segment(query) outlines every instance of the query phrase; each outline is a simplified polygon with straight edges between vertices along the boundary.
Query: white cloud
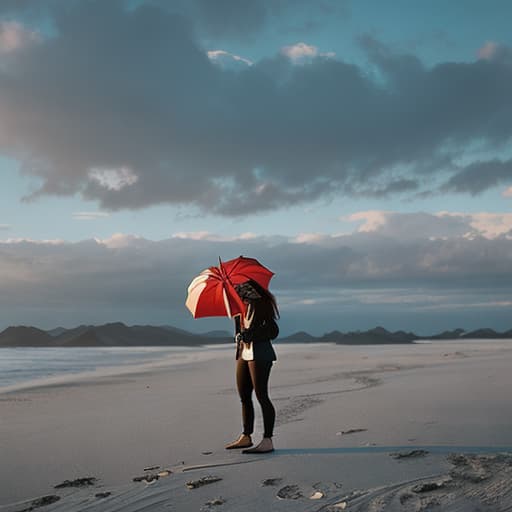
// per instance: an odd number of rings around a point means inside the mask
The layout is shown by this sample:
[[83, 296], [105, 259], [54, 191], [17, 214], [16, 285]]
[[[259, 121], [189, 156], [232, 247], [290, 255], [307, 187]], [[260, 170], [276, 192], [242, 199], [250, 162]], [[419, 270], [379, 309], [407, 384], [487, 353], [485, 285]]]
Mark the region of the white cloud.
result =
[[135, 235], [129, 235], [121, 233], [114, 233], [111, 237], [104, 239], [94, 238], [95, 242], [101, 245], [103, 245], [110, 249], [119, 249], [131, 247], [135, 247], [148, 241], [139, 236]]
[[496, 54], [498, 50], [499, 46], [496, 42], [488, 41], [478, 50], [477, 54], [480, 59], [488, 60], [493, 58]]
[[326, 239], [326, 235], [325, 234], [317, 233], [299, 233], [293, 240], [292, 238], [292, 242], [298, 243], [300, 244], [317, 243]]
[[0, 224], [0, 230], [8, 230], [12, 227], [10, 225], [6, 224]]
[[25, 47], [33, 43], [40, 41], [41, 39], [40, 35], [35, 31], [28, 29], [20, 23], [15, 21], [4, 21], [0, 23], [0, 55], [10, 53]]
[[483, 212], [469, 215], [471, 219], [470, 224], [480, 235], [490, 239], [492, 239], [512, 232], [512, 213], [489, 213]]
[[172, 235], [173, 238], [181, 239], [198, 240], [212, 240], [217, 239], [217, 235], [212, 234], [208, 231], [196, 231], [194, 232], [179, 232]]
[[222, 50], [211, 50], [207, 52], [208, 58], [214, 63], [225, 69], [242, 69], [253, 65], [253, 63], [250, 59]]
[[307, 61], [317, 57], [333, 58], [337, 55], [333, 52], [319, 52], [319, 48], [313, 45], [309, 45], [303, 42], [299, 42], [292, 45], [285, 46], [281, 48], [281, 54], [287, 57], [295, 63], [299, 63]]
[[387, 223], [388, 217], [391, 212], [386, 211], [372, 210], [363, 211], [352, 214], [346, 217], [342, 217], [341, 220], [347, 220], [352, 222], [363, 221], [363, 223], [357, 228], [358, 232], [372, 232], [376, 231]]
[[26, 244], [44, 246], [59, 246], [64, 245], [68, 242], [62, 239], [45, 239], [39, 240], [28, 238], [20, 237], [15, 238], [9, 238], [4, 240], [0, 240], [0, 244], [7, 244], [9, 245]]
[[359, 233], [377, 233], [406, 240], [420, 238], [432, 240], [464, 237], [469, 239], [479, 236], [490, 239], [496, 238], [512, 232], [512, 213], [491, 213], [487, 212], [471, 213], [450, 212], [444, 211], [433, 213], [416, 212], [412, 213], [403, 213], [386, 211], [373, 210], [358, 212], [340, 219], [363, 223], [356, 228]]
[[126, 187], [134, 185], [139, 179], [138, 175], [131, 169], [127, 167], [121, 167], [116, 169], [102, 168], [94, 168], [89, 171], [89, 178], [93, 181], [97, 183], [102, 187], [112, 191], [119, 191]]
[[510, 187], [509, 187], [505, 190], [504, 191], [502, 195], [505, 197], [512, 197], [512, 186]]
[[72, 213], [72, 215], [73, 219], [78, 220], [94, 220], [102, 218], [105, 218], [109, 216], [109, 213], [105, 212], [101, 212], [95, 211], [93, 212], [76, 212]]
[[238, 235], [230, 236], [224, 236], [209, 232], [210, 231], [195, 231], [193, 232], [180, 232], [172, 234], [172, 238], [186, 240], [196, 240], [210, 241], [227, 242], [241, 240], [251, 240], [257, 238], [256, 234], [249, 232], [242, 233]]

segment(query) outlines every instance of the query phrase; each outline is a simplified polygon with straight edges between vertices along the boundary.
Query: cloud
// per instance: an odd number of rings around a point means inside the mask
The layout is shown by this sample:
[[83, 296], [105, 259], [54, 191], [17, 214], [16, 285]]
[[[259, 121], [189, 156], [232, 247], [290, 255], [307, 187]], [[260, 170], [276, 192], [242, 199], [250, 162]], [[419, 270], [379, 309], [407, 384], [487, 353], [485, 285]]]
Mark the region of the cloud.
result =
[[418, 239], [441, 239], [449, 237], [459, 237], [464, 236], [474, 231], [467, 216], [444, 213], [433, 214], [420, 212], [414, 213], [404, 213], [380, 211], [368, 211], [351, 214], [346, 220], [353, 221], [364, 221], [358, 228], [359, 233], [376, 233], [380, 235], [393, 237], [405, 240]]
[[27, 47], [32, 44], [39, 42], [41, 40], [41, 36], [35, 31], [27, 28], [22, 24], [16, 21], [0, 21], [0, 56], [14, 52]]
[[456, 192], [468, 192], [474, 196], [482, 191], [497, 185], [509, 183], [512, 181], [512, 160], [503, 160], [494, 159], [487, 161], [479, 161], [468, 165], [457, 171], [442, 187], [444, 190]]
[[[243, 16], [266, 20], [273, 10], [271, 2], [191, 2], [191, 8], [178, 1], [172, 10], [157, 2], [138, 2], [136, 7], [120, 0], [70, 2], [65, 10], [43, 0], [53, 31], [50, 37], [11, 55], [13, 65], [0, 70], [0, 153], [21, 161], [23, 174], [35, 176], [40, 186], [30, 197], [81, 194], [84, 199], [96, 201], [102, 211], [144, 208], [161, 203], [190, 207], [195, 211], [227, 216], [243, 216], [333, 197], [414, 197], [418, 194], [443, 193], [477, 194], [493, 186], [510, 186], [510, 161], [493, 158], [468, 160], [467, 148], [478, 142], [485, 154], [505, 152], [512, 136], [512, 102], [508, 91], [512, 82], [512, 65], [503, 46], [490, 58], [467, 62], [447, 62], [428, 68], [413, 54], [398, 54], [368, 35], [359, 40], [372, 69], [343, 61], [343, 57], [314, 59], [300, 67], [281, 53], [241, 67], [237, 74], [212, 62], [204, 45], [207, 24], [209, 38], [222, 18], [226, 27], [230, 16], [239, 21]], [[311, 45], [301, 44], [292, 55], [319, 52]], [[291, 2], [283, 2], [276, 9], [290, 10]], [[205, 22], [194, 23], [191, 9]], [[11, 13], [16, 11], [16, 2], [8, 2]], [[222, 48], [209, 39], [208, 48]]]
[[124, 167], [116, 169], [108, 169], [94, 168], [89, 171], [88, 176], [90, 180], [97, 183], [102, 187], [111, 191], [119, 191], [126, 187], [131, 186], [138, 182], [139, 177], [130, 168]]
[[172, 235], [172, 238], [187, 240], [185, 239], [192, 240], [221, 241], [228, 242], [226, 241], [245, 240], [249, 240], [257, 238], [256, 234], [249, 232], [243, 233], [239, 235], [233, 236], [223, 236], [207, 231], [197, 231], [193, 232], [179, 232]]
[[462, 216], [470, 219], [469, 223], [474, 230], [480, 235], [486, 238], [492, 239], [504, 235], [512, 237], [512, 213], [491, 213], [483, 212], [481, 213], [474, 213], [469, 215], [465, 214], [459, 214]]
[[249, 66], [254, 65], [252, 61], [246, 58], [231, 53], [223, 50], [211, 50], [207, 52], [208, 58], [213, 62], [218, 65], [223, 69], [239, 70], [247, 68]]
[[508, 188], [504, 190], [502, 195], [505, 197], [512, 197], [512, 187], [508, 187]]
[[373, 233], [405, 240], [418, 239], [425, 239], [432, 240], [439, 239], [468, 238], [483, 237], [489, 239], [493, 239], [512, 234], [512, 214], [506, 213], [496, 213], [482, 212], [478, 213], [440, 212], [433, 214], [424, 212], [404, 213], [375, 210], [354, 213], [341, 219], [360, 223], [356, 230], [360, 233]]
[[478, 50], [477, 54], [480, 59], [490, 60], [491, 59], [496, 56], [499, 46], [496, 42], [488, 41]]
[[[70, 243], [62, 241], [11, 240], [0, 242], [0, 279], [4, 293], [0, 297], [0, 307], [28, 316], [41, 309], [58, 324], [62, 313], [70, 308], [79, 316], [80, 312], [95, 312], [104, 319], [106, 314], [128, 318], [135, 312], [138, 316], [132, 322], [152, 318], [156, 311], [160, 318], [183, 326], [190, 319], [184, 305], [186, 289], [191, 279], [203, 269], [215, 264], [219, 256], [225, 261], [241, 254], [257, 258], [276, 273], [271, 286], [279, 298], [287, 330], [305, 328], [308, 322], [329, 312], [333, 324], [341, 311], [352, 312], [371, 307], [374, 314], [405, 314], [427, 310], [439, 313], [450, 308], [450, 304], [465, 304], [468, 308], [489, 310], [480, 305], [489, 302], [506, 309], [512, 290], [510, 263], [512, 256], [512, 237], [505, 235], [500, 227], [490, 237], [488, 214], [465, 215], [456, 213], [423, 214], [401, 214], [394, 212], [380, 212], [361, 212], [352, 218], [358, 221], [368, 219], [369, 226], [355, 228], [354, 233], [336, 236], [319, 233], [295, 237], [266, 237], [244, 234], [228, 238], [212, 233], [178, 234], [166, 240], [152, 241], [132, 234], [115, 234], [107, 238]], [[512, 226], [510, 214], [502, 214], [499, 227]], [[476, 236], [469, 238], [462, 233], [472, 228]]]
[[504, 45], [492, 41], [488, 41], [478, 50], [477, 54], [480, 59], [490, 61], [497, 61], [508, 62], [508, 64], [512, 64], [512, 52], [510, 48]]
[[319, 52], [318, 48], [313, 45], [309, 45], [303, 42], [299, 42], [292, 45], [281, 47], [281, 54], [287, 57], [295, 63], [301, 63], [308, 62], [317, 57], [332, 58], [336, 57], [334, 52]]
[[8, 230], [12, 227], [10, 225], [6, 224], [0, 224], [0, 231], [4, 230]]

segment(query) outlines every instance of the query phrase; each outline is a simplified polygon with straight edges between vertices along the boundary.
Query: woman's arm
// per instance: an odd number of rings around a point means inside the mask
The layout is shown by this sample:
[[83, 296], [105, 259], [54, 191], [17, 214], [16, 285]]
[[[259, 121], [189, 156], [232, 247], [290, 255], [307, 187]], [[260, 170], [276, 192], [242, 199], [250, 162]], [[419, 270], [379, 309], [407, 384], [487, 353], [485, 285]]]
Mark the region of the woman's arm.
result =
[[259, 322], [246, 329], [242, 329], [242, 334], [244, 341], [249, 342], [254, 342], [271, 340], [276, 339], [279, 333], [279, 329], [277, 324], [274, 319], [266, 319]]

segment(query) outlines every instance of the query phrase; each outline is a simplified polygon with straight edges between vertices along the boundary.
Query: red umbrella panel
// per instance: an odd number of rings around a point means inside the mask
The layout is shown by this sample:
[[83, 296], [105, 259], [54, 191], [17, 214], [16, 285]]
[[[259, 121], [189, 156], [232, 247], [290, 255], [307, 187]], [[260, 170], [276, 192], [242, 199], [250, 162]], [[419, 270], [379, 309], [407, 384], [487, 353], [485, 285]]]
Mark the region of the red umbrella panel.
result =
[[201, 272], [189, 285], [186, 306], [191, 312], [194, 318], [220, 316], [232, 317], [245, 312], [245, 305], [235, 290], [234, 286], [252, 279], [262, 286], [267, 289], [273, 273], [254, 259], [241, 257], [225, 262], [219, 261], [219, 267], [211, 267]]
[[253, 280], [264, 288], [268, 290], [270, 281], [274, 274], [274, 273], [260, 263], [257, 259], [240, 256], [240, 257], [224, 262], [219, 261], [219, 268], [226, 278], [233, 285], [240, 284], [249, 280]]

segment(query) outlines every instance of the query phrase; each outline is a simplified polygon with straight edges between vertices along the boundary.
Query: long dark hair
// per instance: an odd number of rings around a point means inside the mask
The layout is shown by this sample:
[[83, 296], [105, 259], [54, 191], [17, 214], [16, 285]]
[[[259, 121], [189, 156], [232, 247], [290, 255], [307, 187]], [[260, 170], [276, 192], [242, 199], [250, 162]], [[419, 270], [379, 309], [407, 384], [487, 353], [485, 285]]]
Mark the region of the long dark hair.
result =
[[251, 301], [255, 308], [257, 316], [264, 318], [276, 320], [280, 317], [279, 309], [278, 308], [275, 297], [272, 293], [260, 285], [252, 279], [246, 282], [262, 297]]

